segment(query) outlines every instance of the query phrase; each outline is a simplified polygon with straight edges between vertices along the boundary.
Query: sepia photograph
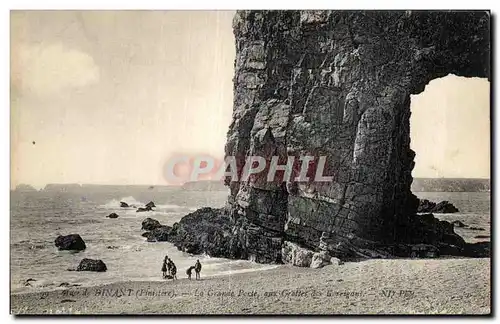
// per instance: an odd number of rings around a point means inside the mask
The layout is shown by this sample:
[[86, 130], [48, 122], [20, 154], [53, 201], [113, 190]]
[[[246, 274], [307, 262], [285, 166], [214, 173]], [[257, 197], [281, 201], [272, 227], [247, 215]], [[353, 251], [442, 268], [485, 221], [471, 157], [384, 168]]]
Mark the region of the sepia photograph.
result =
[[492, 102], [492, 11], [476, 10], [10, 10], [10, 252], [10, 315], [41, 315], [473, 315], [492, 316], [491, 188]]

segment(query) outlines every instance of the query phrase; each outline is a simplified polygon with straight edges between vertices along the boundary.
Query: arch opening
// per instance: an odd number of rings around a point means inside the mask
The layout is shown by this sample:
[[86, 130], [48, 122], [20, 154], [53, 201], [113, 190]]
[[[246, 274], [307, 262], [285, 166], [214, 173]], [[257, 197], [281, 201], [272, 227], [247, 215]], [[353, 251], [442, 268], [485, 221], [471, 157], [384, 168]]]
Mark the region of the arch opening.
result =
[[412, 175], [414, 179], [425, 178], [489, 178], [490, 174], [490, 84], [486, 78], [467, 78], [450, 74], [445, 77], [434, 79], [427, 84], [424, 91], [417, 95], [411, 95], [410, 115], [410, 147], [416, 154]]

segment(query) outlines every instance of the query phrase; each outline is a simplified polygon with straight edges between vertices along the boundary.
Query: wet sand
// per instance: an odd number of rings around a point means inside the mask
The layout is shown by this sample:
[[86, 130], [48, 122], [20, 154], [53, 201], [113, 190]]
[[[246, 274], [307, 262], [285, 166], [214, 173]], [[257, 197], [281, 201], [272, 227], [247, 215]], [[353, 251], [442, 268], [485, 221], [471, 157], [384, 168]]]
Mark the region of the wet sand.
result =
[[286, 265], [270, 270], [216, 277], [203, 278], [199, 281], [188, 281], [183, 273], [178, 274], [180, 280], [160, 282], [121, 282], [102, 286], [62, 288], [49, 292], [36, 292], [11, 295], [11, 313], [16, 314], [303, 314], [490, 314], [490, 259], [458, 259], [427, 259], [415, 260], [401, 259], [348, 262], [339, 266], [327, 266], [321, 269], [298, 268]]

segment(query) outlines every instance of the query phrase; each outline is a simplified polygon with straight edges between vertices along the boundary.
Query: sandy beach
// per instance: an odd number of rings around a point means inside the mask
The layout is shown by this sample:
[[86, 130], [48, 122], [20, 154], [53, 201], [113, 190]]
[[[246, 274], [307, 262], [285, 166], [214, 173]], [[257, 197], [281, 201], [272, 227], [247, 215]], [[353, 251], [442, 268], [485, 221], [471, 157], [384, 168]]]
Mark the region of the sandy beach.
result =
[[416, 260], [400, 259], [347, 262], [339, 266], [327, 266], [321, 269], [300, 268], [284, 265], [276, 269], [224, 276], [203, 278], [199, 281], [188, 281], [183, 272], [179, 273], [179, 280], [162, 282], [121, 282], [102, 286], [62, 288], [53, 291], [16, 294], [11, 295], [11, 313], [16, 314], [248, 314], [490, 314], [490, 258], [479, 259], [424, 259]]

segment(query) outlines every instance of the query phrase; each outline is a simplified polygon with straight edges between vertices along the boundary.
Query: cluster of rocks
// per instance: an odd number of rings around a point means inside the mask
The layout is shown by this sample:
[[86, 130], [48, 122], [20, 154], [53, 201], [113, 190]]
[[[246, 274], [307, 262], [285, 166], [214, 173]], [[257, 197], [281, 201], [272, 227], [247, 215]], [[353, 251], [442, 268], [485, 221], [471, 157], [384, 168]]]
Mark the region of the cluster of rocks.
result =
[[[144, 206], [146, 207], [140, 207], [135, 211], [138, 212], [145, 212], [154, 210], [151, 208], [156, 208], [155, 202], [151, 201]], [[136, 208], [136, 206], [134, 205], [129, 205], [128, 203], [121, 201], [120, 203], [120, 207], [123, 208]]]
[[[155, 202], [151, 201], [144, 206], [146, 207], [140, 207], [135, 211], [138, 212], [145, 212], [154, 210], [151, 208], [156, 208]], [[123, 208], [130, 208], [128, 207], [137, 208], [133, 205], [130, 205], [125, 202], [121, 201], [123, 202], [120, 202], [120, 207]], [[114, 212], [105, 217], [109, 218], [114, 219], [119, 217], [120, 216], [116, 213]]]
[[146, 218], [142, 223], [141, 229], [148, 231], [144, 233], [143, 232], [142, 236], [147, 238], [147, 242], [162, 242], [167, 241], [172, 229], [170, 226], [163, 225], [158, 221], [154, 219], [150, 218]]
[[442, 201], [438, 203], [433, 202], [426, 199], [421, 199], [420, 198], [419, 203], [417, 210], [418, 213], [456, 213], [460, 211], [451, 203], [447, 201]]
[[328, 252], [323, 251], [319, 252], [315, 252], [291, 242], [285, 241], [282, 248], [282, 261], [289, 264], [300, 267], [321, 268], [327, 265], [340, 265], [344, 263], [337, 258], [330, 256]]
[[[55, 245], [59, 250], [82, 251], [86, 249], [86, 245], [84, 241], [79, 234], [70, 234], [68, 235], [62, 235], [58, 236], [55, 240]], [[76, 269], [76, 271], [90, 271], [103, 272], [107, 270], [106, 266], [102, 260], [83, 258], [80, 263]]]
[[203, 208], [185, 216], [171, 227], [162, 224], [156, 220], [149, 218], [145, 219], [142, 223], [142, 229], [148, 231], [141, 235], [147, 238], [147, 242], [158, 242], [167, 241], [172, 243], [180, 250], [192, 254], [201, 254], [206, 253], [211, 256], [215, 257], [238, 258], [242, 258], [241, 251], [241, 243], [231, 234], [232, 226], [231, 221], [227, 215], [223, 214], [221, 209]]
[[[310, 247], [304, 242], [299, 242], [292, 237], [287, 237], [279, 247], [279, 252], [273, 261], [259, 259], [249, 253], [249, 249], [255, 242], [249, 241], [244, 231], [237, 231], [241, 227], [228, 212], [227, 209], [202, 208], [185, 216], [171, 227], [164, 225], [152, 218], [145, 219], [142, 223], [142, 229], [147, 230], [143, 235], [150, 242], [169, 241], [181, 251], [192, 254], [207, 254], [214, 257], [220, 257], [236, 259], [247, 259], [262, 263], [289, 263], [295, 266], [317, 268], [330, 264], [339, 265], [343, 262], [336, 256], [332, 256], [329, 250], [320, 248], [316, 249]], [[366, 251], [366, 257], [438, 257], [442, 255], [479, 257], [489, 256], [489, 244], [473, 244], [467, 243], [458, 235], [454, 232], [452, 223], [441, 221], [431, 214], [414, 215], [410, 222], [398, 224], [395, 240], [390, 243], [381, 243], [371, 246]], [[321, 237], [321, 241], [326, 240], [325, 236]]]
[[[80, 234], [70, 234], [68, 235], [61, 235], [56, 238], [54, 242], [56, 247], [60, 250], [78, 251], [82, 251], [86, 249], [86, 245]], [[161, 225], [158, 221], [149, 218], [143, 222], [143, 229], [149, 230], [153, 231], [144, 234], [153, 233], [150, 239], [148, 236], [148, 241], [167, 241], [167, 234], [170, 230], [170, 227]], [[88, 271], [103, 272], [107, 270], [106, 264], [102, 260], [83, 258], [76, 269], [69, 269], [67, 270], [84, 271]], [[140, 208], [148, 211], [157, 206], [154, 204], [155, 203], [151, 201], [145, 205], [145, 208]], [[120, 216], [114, 212], [106, 216], [108, 218], [115, 219]], [[136, 206], [131, 206], [124, 202], [120, 202], [120, 207], [127, 208]], [[107, 249], [116, 249], [119, 247], [113, 246], [107, 246]]]

